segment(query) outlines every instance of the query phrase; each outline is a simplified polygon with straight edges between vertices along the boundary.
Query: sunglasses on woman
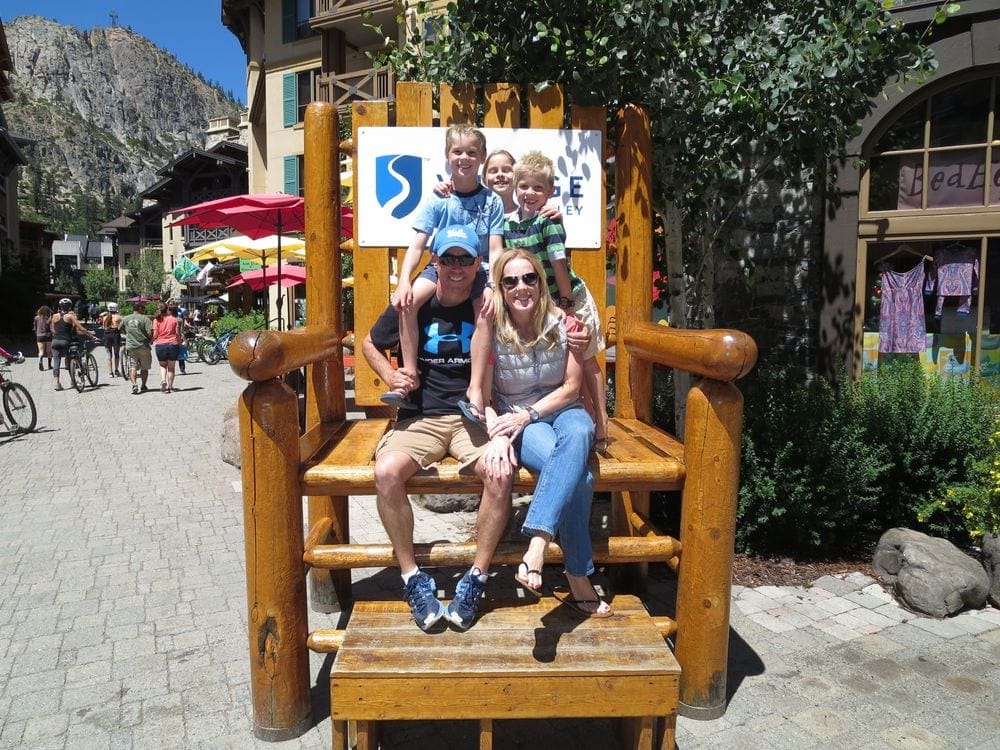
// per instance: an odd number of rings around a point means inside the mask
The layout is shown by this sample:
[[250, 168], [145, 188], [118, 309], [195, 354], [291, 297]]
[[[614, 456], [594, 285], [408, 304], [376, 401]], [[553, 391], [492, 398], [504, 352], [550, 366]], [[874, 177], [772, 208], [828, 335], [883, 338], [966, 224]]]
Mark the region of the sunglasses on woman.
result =
[[531, 287], [535, 286], [538, 282], [539, 278], [538, 274], [534, 272], [530, 272], [519, 276], [505, 276], [501, 278], [501, 283], [504, 289], [509, 291], [518, 287], [519, 282], [523, 282], [526, 286]]
[[446, 254], [438, 257], [441, 264], [447, 267], [453, 266], [468, 267], [480, 261], [479, 258], [466, 254], [458, 255]]

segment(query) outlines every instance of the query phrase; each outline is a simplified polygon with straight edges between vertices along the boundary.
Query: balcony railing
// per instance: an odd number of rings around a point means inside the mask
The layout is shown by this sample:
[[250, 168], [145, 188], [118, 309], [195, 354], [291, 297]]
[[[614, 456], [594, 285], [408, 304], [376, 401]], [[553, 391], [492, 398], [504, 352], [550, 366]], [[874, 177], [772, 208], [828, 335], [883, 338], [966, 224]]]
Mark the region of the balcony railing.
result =
[[386, 68], [378, 69], [370, 68], [341, 74], [322, 75], [317, 77], [318, 98], [323, 101], [328, 101], [339, 107], [345, 107], [356, 101], [367, 101], [391, 98], [395, 83], [392, 71]]
[[317, 17], [330, 14], [337, 16], [353, 14], [366, 10], [373, 11], [393, 8], [394, 0], [316, 0], [315, 12]]

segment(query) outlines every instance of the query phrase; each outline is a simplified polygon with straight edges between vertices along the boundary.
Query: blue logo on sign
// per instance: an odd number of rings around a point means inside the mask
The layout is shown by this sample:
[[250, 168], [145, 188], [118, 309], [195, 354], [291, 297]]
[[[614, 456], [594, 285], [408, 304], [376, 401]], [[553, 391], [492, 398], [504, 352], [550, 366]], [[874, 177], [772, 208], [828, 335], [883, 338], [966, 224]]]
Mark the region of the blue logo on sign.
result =
[[389, 210], [393, 218], [403, 218], [412, 212], [420, 203], [422, 178], [422, 161], [420, 157], [406, 154], [389, 154], [376, 157], [375, 193], [380, 206]]
[[461, 325], [462, 334], [451, 333], [439, 334], [440, 324], [436, 322], [428, 326], [426, 331], [428, 338], [424, 348], [429, 354], [439, 354], [442, 342], [461, 342], [461, 352], [466, 355], [471, 351], [471, 340], [474, 330], [474, 325], [463, 321]]

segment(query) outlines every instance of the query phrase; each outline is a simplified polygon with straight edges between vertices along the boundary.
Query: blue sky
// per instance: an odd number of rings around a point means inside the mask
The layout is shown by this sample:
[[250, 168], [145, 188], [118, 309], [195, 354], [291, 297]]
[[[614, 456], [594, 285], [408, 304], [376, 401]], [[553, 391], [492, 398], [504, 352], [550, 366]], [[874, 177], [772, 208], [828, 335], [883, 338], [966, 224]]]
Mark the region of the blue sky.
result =
[[130, 28], [176, 56], [180, 61], [236, 96], [238, 101], [246, 103], [246, 58], [235, 36], [221, 24], [221, 0], [173, 0], [165, 4], [147, 0], [0, 0], [0, 16], [5, 24], [22, 15], [37, 15], [86, 30], [96, 27], [111, 27], [111, 12], [117, 13], [117, 25]]

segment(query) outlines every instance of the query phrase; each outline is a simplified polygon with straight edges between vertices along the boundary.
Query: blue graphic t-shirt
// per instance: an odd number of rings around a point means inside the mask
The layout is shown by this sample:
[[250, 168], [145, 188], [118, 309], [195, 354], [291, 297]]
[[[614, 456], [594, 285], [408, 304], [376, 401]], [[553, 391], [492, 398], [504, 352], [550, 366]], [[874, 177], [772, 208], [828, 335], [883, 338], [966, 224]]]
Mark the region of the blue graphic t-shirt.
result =
[[504, 220], [503, 203], [497, 195], [480, 184], [473, 192], [465, 194], [456, 191], [446, 198], [432, 194], [419, 210], [414, 220], [413, 229], [432, 235], [435, 230], [455, 224], [468, 225], [479, 237], [479, 256], [486, 260], [489, 255], [489, 236], [494, 235], [502, 237], [504, 233]]
[[[418, 367], [421, 386], [408, 395], [423, 416], [436, 416], [460, 413], [456, 402], [465, 398], [471, 375], [471, 342], [475, 318], [471, 298], [453, 307], [442, 306], [436, 295], [418, 310]], [[395, 349], [399, 341], [399, 313], [390, 305], [370, 329], [371, 342], [379, 349]]]

